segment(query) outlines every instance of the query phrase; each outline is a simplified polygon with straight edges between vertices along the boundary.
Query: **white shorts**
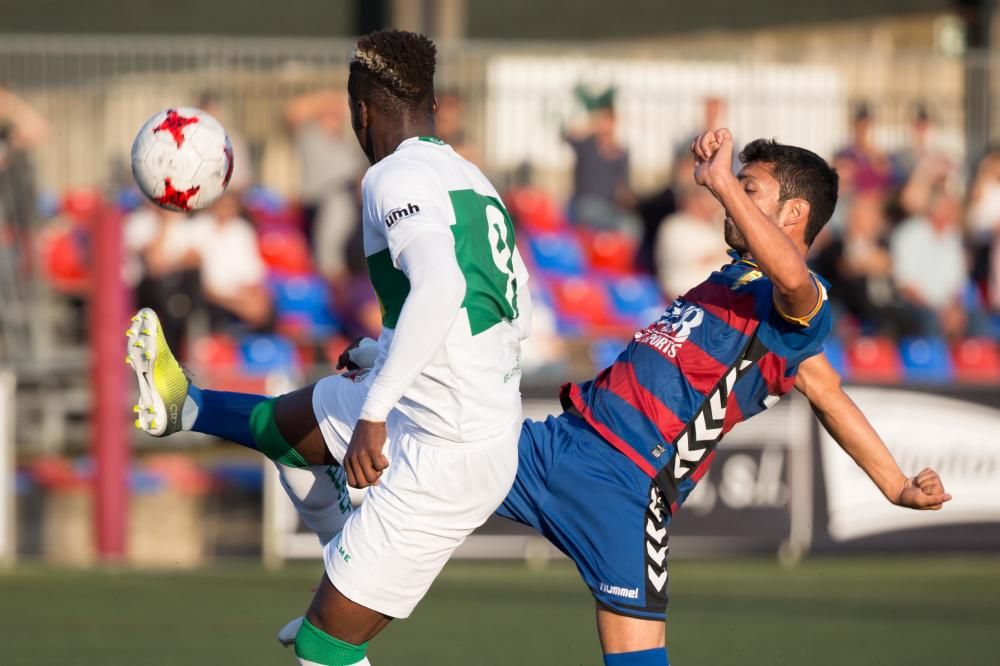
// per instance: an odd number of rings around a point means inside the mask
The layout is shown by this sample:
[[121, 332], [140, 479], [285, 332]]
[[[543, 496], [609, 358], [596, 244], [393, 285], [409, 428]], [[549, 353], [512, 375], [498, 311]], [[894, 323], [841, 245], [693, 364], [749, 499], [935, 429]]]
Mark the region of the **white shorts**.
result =
[[[517, 471], [517, 445], [521, 424], [521, 414], [513, 414], [507, 432], [480, 441], [459, 443], [436, 438], [393, 409], [387, 421], [388, 438], [386, 452], [389, 463], [378, 484], [370, 488], [363, 503], [348, 517], [342, 532], [323, 549], [327, 575], [335, 587], [350, 600], [395, 619], [408, 617], [457, 547], [496, 510], [509, 491]], [[313, 394], [314, 410], [327, 445], [336, 460], [342, 461], [368, 388], [367, 381], [355, 382], [337, 375], [318, 381]]]

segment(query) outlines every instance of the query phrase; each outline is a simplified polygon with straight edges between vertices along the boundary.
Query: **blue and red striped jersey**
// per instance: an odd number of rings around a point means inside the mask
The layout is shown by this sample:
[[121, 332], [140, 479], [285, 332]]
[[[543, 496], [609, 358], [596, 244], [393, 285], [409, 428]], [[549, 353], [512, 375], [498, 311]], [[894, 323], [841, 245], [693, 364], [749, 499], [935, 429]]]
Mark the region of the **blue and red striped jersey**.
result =
[[717, 443], [734, 425], [767, 409], [792, 388], [800, 362], [820, 352], [832, 325], [825, 283], [817, 277], [820, 297], [816, 310], [804, 321], [785, 317], [773, 302], [772, 283], [751, 260], [740, 259], [711, 274], [708, 279], [675, 301], [658, 320], [637, 333], [615, 362], [590, 381], [562, 386], [561, 397], [564, 408], [575, 407], [597, 432], [656, 480], [672, 512], [678, 508], [710, 466]]

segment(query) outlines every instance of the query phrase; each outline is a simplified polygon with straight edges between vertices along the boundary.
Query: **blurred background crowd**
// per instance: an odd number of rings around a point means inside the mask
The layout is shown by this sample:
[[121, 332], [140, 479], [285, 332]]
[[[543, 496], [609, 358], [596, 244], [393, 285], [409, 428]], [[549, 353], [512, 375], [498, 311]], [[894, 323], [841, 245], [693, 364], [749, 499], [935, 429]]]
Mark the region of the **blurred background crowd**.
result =
[[[368, 282], [360, 231], [360, 183], [367, 165], [351, 130], [346, 97], [346, 66], [355, 34], [386, 24], [427, 32], [439, 42], [437, 136], [483, 169], [500, 190], [517, 228], [518, 246], [531, 272], [535, 322], [522, 359], [524, 395], [552, 399], [559, 382], [586, 378], [612, 361], [628, 338], [673, 300], [730, 260], [723, 238], [723, 210], [694, 180], [690, 141], [707, 128], [730, 127], [739, 145], [761, 136], [811, 148], [836, 165], [842, 179], [838, 208], [809, 255], [814, 270], [828, 281], [837, 319], [825, 352], [850, 383], [983, 388], [1000, 383], [1000, 142], [994, 97], [996, 66], [983, 3], [926, 0], [911, 7], [847, 0], [834, 9], [780, 1], [764, 13], [731, 8], [723, 18], [707, 7], [678, 7], [630, 1], [610, 25], [606, 2], [581, 2], [573, 22], [523, 0], [507, 8], [457, 1], [301, 3], [303, 16], [323, 16], [325, 21], [287, 23], [244, 12], [238, 24], [224, 2], [199, 14], [198, 31], [156, 3], [143, 3], [147, 24], [122, 26], [111, 1], [96, 1], [103, 23], [93, 29], [67, 5], [58, 16], [44, 17], [26, 5], [7, 17], [22, 28], [0, 40], [0, 360], [17, 374], [17, 447], [27, 457], [88, 451], [93, 387], [88, 342], [125, 328], [93, 317], [96, 229], [121, 228], [123, 299], [159, 311], [170, 344], [202, 385], [272, 393], [331, 372], [342, 349], [355, 336], [378, 337], [381, 311]], [[166, 212], [143, 200], [129, 174], [129, 147], [138, 127], [155, 112], [171, 106], [198, 106], [221, 120], [234, 143], [235, 169], [227, 194], [211, 208], [191, 215]], [[85, 473], [58, 468], [38, 477], [72, 484]], [[115, 38], [85, 33], [119, 29], [128, 35]], [[84, 34], [29, 35], [40, 28]], [[135, 446], [156, 447], [151, 438], [135, 438]]]
[[[51, 189], [33, 170], [32, 152], [54, 133], [44, 114], [13, 89], [0, 89], [1, 146], [0, 203], [12, 281], [9, 287], [34, 275], [51, 294], [50, 305], [65, 313], [62, 345], [86, 344], [90, 264], [89, 234], [95, 224], [122, 224], [127, 260], [124, 272], [132, 303], [160, 311], [169, 342], [186, 363], [258, 374], [293, 367], [307, 375], [327, 373], [345, 342], [358, 336], [378, 337], [381, 316], [366, 274], [360, 230], [360, 183], [367, 164], [350, 130], [345, 92], [327, 87], [285, 99], [273, 128], [287, 137], [298, 180], [289, 192], [270, 186], [241, 127], [214, 91], [204, 91], [192, 102], [225, 122], [234, 146], [236, 169], [227, 194], [209, 210], [187, 215], [165, 211], [145, 202], [125, 177], [101, 187]], [[878, 142], [878, 117], [869, 100], [844, 107], [845, 142], [824, 155], [841, 173], [841, 189], [837, 212], [810, 252], [811, 267], [828, 281], [838, 323], [828, 352], [843, 373], [884, 380], [941, 380], [1000, 376], [997, 355], [988, 342], [1000, 332], [1000, 152], [987, 145], [971, 160], [941, 141], [937, 120], [928, 100], [915, 100], [908, 110], [905, 140], [890, 151]], [[544, 384], [587, 374], [611, 361], [622, 339], [657, 316], [662, 307], [730, 260], [722, 232], [724, 213], [716, 199], [694, 183], [689, 141], [704, 129], [731, 126], [740, 140], [751, 138], [727, 118], [727, 99], [717, 96], [699, 97], [700, 123], [679, 128], [680, 141], [660, 147], [669, 158], [666, 175], [651, 187], [636, 187], [628, 144], [622, 140], [615, 87], [590, 90], [581, 83], [571, 93], [575, 106], [565, 118], [538, 120], [558, 136], [570, 154], [564, 188], [534, 181], [531, 163], [494, 174], [518, 229], [520, 250], [532, 270], [537, 322], [524, 359], [528, 381]], [[463, 93], [439, 90], [438, 136], [490, 172], [484, 146], [468, 139]]]

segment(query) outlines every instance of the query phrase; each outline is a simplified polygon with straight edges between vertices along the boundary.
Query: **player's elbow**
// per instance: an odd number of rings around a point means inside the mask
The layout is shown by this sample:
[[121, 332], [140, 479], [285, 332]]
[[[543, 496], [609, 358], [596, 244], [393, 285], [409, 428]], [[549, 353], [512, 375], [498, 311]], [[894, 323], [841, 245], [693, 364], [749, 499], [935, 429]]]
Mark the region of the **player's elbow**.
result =
[[448, 312], [458, 310], [461, 306], [466, 294], [466, 279], [456, 263], [445, 263], [432, 272], [430, 278], [422, 286], [434, 295], [435, 299], [443, 311]]
[[795, 301], [805, 294], [811, 295], [815, 293], [814, 281], [805, 263], [801, 262], [781, 272], [772, 278], [773, 283], [781, 296], [790, 301]]

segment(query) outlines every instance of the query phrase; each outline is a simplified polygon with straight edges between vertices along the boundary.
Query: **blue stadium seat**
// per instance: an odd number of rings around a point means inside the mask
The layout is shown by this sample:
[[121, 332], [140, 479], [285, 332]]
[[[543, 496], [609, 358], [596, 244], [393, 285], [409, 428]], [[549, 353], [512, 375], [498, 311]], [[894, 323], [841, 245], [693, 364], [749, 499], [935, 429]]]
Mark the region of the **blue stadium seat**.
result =
[[954, 373], [950, 350], [946, 342], [942, 338], [928, 337], [906, 338], [900, 342], [900, 350], [903, 366], [904, 376], [907, 381], [932, 383], [947, 382], [953, 379]]
[[845, 351], [841, 341], [831, 337], [824, 342], [823, 349], [825, 355], [836, 372], [843, 377], [847, 371], [847, 363]]
[[271, 283], [274, 300], [275, 313], [279, 321], [292, 319], [300, 322], [316, 336], [327, 336], [340, 330], [339, 321], [331, 309], [329, 287], [323, 279], [317, 276], [272, 277]]
[[240, 357], [242, 370], [251, 375], [262, 375], [277, 371], [293, 370], [296, 364], [294, 348], [291, 342], [284, 337], [273, 335], [251, 335], [244, 338], [240, 344]]
[[575, 235], [569, 232], [535, 234], [529, 237], [528, 243], [532, 259], [538, 270], [550, 274], [569, 277], [582, 275], [585, 270], [585, 257], [579, 242]]
[[602, 370], [614, 363], [618, 356], [626, 346], [627, 342], [616, 338], [599, 339], [592, 343], [590, 347], [590, 356], [595, 372]]
[[614, 313], [621, 318], [642, 325], [658, 317], [664, 306], [663, 300], [656, 282], [651, 276], [630, 276], [611, 280], [608, 284], [608, 289]]

